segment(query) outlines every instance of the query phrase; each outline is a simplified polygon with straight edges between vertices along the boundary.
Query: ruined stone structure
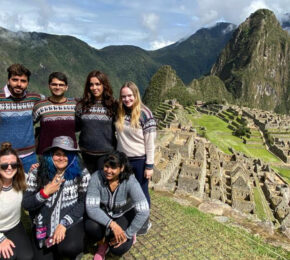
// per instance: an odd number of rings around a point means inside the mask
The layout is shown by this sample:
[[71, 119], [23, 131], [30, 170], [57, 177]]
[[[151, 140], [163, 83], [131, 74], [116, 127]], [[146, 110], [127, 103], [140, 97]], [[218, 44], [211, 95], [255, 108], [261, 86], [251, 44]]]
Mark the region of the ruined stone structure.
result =
[[243, 108], [242, 110], [244, 115], [249, 118], [253, 120], [254, 122], [260, 129], [264, 134], [269, 133], [273, 138], [275, 144], [269, 144], [269, 150], [279, 157], [286, 163], [290, 163], [290, 115], [282, 115], [276, 114], [272, 112], [267, 111], [263, 111], [256, 109]]
[[[205, 139], [196, 136], [196, 131], [191, 131], [191, 127], [179, 126], [173, 131], [168, 127], [159, 134], [166, 136], [166, 132], [171, 134], [156, 146], [155, 166], [152, 184], [153, 188], [157, 190], [168, 191], [177, 194], [185, 194], [203, 200], [216, 200], [225, 203], [242, 212], [249, 214], [257, 214], [256, 202], [260, 203], [267, 221], [290, 228], [290, 192], [289, 185], [274, 171], [269, 166], [258, 159], [250, 158], [241, 153], [232, 150], [232, 154], [226, 154], [222, 152], [214, 145]], [[253, 116], [250, 118], [244, 113], [244, 109], [231, 108], [236, 110], [237, 115], [247, 116], [250, 123], [256, 123], [257, 118]], [[229, 109], [229, 105], [217, 107], [214, 109]]]

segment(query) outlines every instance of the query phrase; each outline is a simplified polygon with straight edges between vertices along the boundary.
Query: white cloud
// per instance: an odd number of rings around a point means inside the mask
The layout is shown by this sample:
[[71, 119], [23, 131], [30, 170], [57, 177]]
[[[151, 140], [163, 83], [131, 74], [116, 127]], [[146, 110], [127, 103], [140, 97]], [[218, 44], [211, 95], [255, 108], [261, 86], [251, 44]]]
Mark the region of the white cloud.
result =
[[154, 50], [159, 49], [174, 43], [173, 41], [160, 40], [160, 41], [157, 40], [150, 43], [151, 48], [149, 49]]
[[218, 12], [215, 10], [209, 10], [203, 14], [200, 18], [200, 22], [204, 25], [210, 24], [214, 21], [218, 20], [219, 16], [218, 17]]
[[260, 0], [256, 1], [251, 1], [251, 3], [243, 9], [243, 12], [241, 14], [241, 20], [244, 17], [248, 17], [252, 12], [253, 14], [256, 10], [261, 9], [270, 9], [268, 5], [263, 0]]
[[224, 34], [228, 33], [228, 32], [232, 31], [237, 27], [235, 25], [231, 24], [227, 26], [222, 32]]
[[162, 47], [167, 44], [178, 41], [186, 36], [192, 35], [196, 31], [202, 27], [206, 27], [214, 25], [218, 21], [224, 21], [233, 23], [238, 25], [242, 22], [252, 13], [260, 8], [267, 8], [273, 10], [278, 18], [285, 13], [290, 12], [289, 0], [245, 0], [241, 1], [235, 0], [225, 0], [221, 1], [213, 0], [146, 0], [146, 2], [139, 0], [100, 0], [96, 1], [46, 0], [0, 0], [0, 26], [1, 26], [13, 31], [36, 31], [62, 35], [62, 34], [75, 36], [98, 48], [104, 47], [108, 45], [115, 45], [126, 44], [139, 46], [143, 48], [154, 49]]
[[142, 18], [142, 22], [143, 26], [144, 26], [151, 31], [155, 32], [156, 31], [159, 20], [159, 18], [156, 14], [152, 13], [146, 13], [148, 14], [143, 14]]

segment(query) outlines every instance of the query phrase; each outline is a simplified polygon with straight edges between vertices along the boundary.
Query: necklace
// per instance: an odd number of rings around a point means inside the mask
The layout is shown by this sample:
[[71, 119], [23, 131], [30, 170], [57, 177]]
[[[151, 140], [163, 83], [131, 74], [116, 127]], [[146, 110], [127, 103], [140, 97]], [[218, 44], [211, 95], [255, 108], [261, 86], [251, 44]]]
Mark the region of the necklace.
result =
[[2, 191], [6, 191], [6, 192], [11, 190], [12, 188], [12, 184], [8, 185], [10, 186], [2, 186]]

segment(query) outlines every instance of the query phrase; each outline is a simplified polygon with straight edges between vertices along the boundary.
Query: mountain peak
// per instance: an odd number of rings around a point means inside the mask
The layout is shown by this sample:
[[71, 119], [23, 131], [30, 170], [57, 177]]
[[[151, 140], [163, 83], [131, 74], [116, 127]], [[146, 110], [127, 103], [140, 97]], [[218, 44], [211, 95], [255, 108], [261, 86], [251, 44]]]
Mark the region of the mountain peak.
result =
[[251, 107], [252, 106], [267, 110], [272, 110], [276, 109], [279, 112], [288, 112], [287, 97], [289, 94], [287, 88], [289, 84], [288, 71], [288, 66], [290, 57], [289, 52], [289, 48], [290, 38], [286, 31], [284, 31], [272, 11], [265, 9], [261, 9], [250, 15], [234, 32], [232, 38], [222, 52], [212, 69], [210, 74], [218, 76], [223, 80], [227, 88], [239, 102]]

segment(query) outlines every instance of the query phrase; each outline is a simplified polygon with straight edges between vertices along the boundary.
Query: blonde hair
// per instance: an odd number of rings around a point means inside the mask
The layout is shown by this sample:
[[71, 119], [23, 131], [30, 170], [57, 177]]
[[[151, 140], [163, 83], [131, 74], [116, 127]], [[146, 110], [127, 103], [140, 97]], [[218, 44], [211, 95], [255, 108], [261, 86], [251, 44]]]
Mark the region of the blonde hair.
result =
[[125, 118], [126, 113], [125, 109], [125, 105], [123, 104], [122, 99], [121, 93], [124, 88], [129, 88], [132, 92], [135, 99], [132, 107], [131, 120], [130, 125], [134, 128], [138, 128], [140, 125], [139, 121], [141, 113], [141, 106], [143, 105], [141, 99], [140, 95], [139, 90], [135, 83], [131, 81], [127, 82], [125, 82], [121, 88], [120, 87], [119, 100], [117, 116], [116, 126], [118, 130], [123, 131]]

